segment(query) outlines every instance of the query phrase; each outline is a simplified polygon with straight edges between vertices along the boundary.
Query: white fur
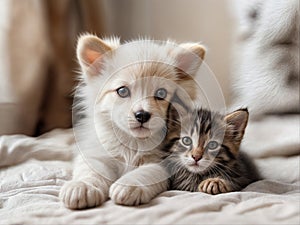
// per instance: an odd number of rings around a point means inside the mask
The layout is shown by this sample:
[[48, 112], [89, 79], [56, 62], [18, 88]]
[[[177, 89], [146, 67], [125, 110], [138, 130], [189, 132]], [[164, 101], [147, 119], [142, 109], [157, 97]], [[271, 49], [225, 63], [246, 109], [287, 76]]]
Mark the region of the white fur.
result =
[[[184, 59], [183, 49], [178, 47], [173, 43], [160, 43], [140, 40], [120, 46], [116, 38], [104, 42], [115, 50], [101, 58], [100, 70], [98, 75], [90, 75], [80, 55], [78, 57], [83, 68], [82, 83], [78, 88], [77, 95], [80, 99], [79, 108], [84, 109], [85, 119], [81, 119], [74, 130], [76, 135], [77, 147], [80, 153], [76, 158], [74, 164], [73, 180], [65, 184], [61, 190], [60, 196], [66, 207], [74, 209], [92, 207], [100, 205], [110, 197], [116, 204], [133, 205], [147, 203], [158, 194], [166, 190], [168, 185], [167, 179], [168, 175], [164, 168], [159, 164], [164, 154], [159, 148], [165, 134], [165, 127], [166, 113], [168, 104], [156, 106], [153, 105], [153, 93], [159, 88], [165, 88], [168, 92], [167, 101], [171, 101], [171, 97], [178, 88], [178, 78], [173, 66], [178, 66], [178, 56]], [[146, 131], [132, 131], [130, 125], [135, 123], [134, 112], [141, 109], [150, 112], [152, 116], [149, 122], [145, 123]], [[130, 98], [120, 98], [114, 90], [122, 86], [130, 87], [131, 94]], [[184, 63], [185, 70], [194, 73], [201, 64], [192, 59], [189, 63]], [[85, 36], [78, 42], [79, 54], [84, 46], [83, 40]], [[155, 76], [150, 75], [154, 70]]]
[[[236, 64], [234, 80], [235, 99], [234, 108], [241, 105], [248, 107], [252, 116], [257, 116], [266, 113], [274, 113], [292, 111], [299, 111], [299, 0], [257, 0], [255, 1], [235, 1], [240, 11], [238, 19], [241, 21], [239, 32], [241, 39], [236, 46]], [[289, 76], [294, 76], [294, 81], [288, 84]], [[256, 12], [255, 19], [248, 16]]]

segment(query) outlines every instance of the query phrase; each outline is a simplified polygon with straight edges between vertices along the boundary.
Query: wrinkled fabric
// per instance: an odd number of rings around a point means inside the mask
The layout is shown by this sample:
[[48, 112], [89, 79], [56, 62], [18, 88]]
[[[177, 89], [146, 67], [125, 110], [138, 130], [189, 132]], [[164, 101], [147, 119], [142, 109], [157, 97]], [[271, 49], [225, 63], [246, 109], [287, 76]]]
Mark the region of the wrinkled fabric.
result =
[[[75, 143], [72, 130], [58, 129], [37, 138], [28, 137], [24, 135], [1, 136], [0, 143], [0, 224], [201, 224], [299, 224], [300, 216], [300, 159], [299, 155], [300, 141], [292, 135], [299, 135], [299, 128], [296, 124], [300, 117], [288, 117], [269, 117], [259, 122], [250, 122], [244, 141], [244, 150], [253, 156], [264, 179], [251, 184], [243, 190], [214, 196], [202, 193], [196, 193], [180, 191], [168, 191], [159, 195], [148, 204], [135, 207], [128, 207], [117, 205], [110, 200], [101, 206], [96, 208], [84, 210], [70, 210], [65, 208], [58, 198], [59, 190], [64, 183], [71, 179], [73, 147]], [[251, 152], [251, 147], [258, 147]]]

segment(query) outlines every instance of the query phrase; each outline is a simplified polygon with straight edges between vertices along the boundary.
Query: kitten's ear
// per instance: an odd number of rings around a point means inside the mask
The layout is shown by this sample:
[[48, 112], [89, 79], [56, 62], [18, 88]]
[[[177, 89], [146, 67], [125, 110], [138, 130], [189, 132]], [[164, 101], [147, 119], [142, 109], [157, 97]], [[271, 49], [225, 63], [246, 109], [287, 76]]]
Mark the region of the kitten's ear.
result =
[[243, 137], [246, 126], [247, 126], [249, 114], [247, 109], [240, 109], [238, 110], [226, 115], [224, 119], [229, 126], [236, 132], [238, 132], [238, 136], [237, 136], [240, 140]]
[[112, 47], [96, 36], [88, 34], [80, 37], [78, 41], [77, 48], [77, 57], [83, 71], [86, 76], [94, 76], [99, 74], [101, 69], [103, 56], [105, 53], [112, 50]]
[[184, 43], [179, 45], [183, 49], [177, 54], [176, 58], [177, 62], [177, 67], [189, 75], [194, 76], [198, 70], [204, 59], [206, 51], [206, 49], [204, 46], [197, 43]]

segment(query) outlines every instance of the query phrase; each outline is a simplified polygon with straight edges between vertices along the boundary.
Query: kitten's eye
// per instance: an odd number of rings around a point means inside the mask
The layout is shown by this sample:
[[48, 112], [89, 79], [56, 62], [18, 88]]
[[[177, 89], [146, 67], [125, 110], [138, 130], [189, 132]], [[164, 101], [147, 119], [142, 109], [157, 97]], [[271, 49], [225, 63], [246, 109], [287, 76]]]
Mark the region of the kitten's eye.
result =
[[129, 97], [130, 96], [130, 92], [129, 88], [128, 88], [124, 86], [122, 87], [121, 87], [116, 90], [118, 95], [123, 98]]
[[183, 137], [182, 139], [182, 143], [187, 146], [190, 146], [192, 143], [192, 139], [189, 137]]
[[161, 88], [157, 90], [155, 94], [155, 98], [157, 98], [159, 100], [163, 100], [167, 97], [167, 93], [166, 89], [162, 88]]
[[219, 145], [218, 142], [214, 141], [210, 141], [207, 145], [207, 148], [211, 150], [216, 150], [214, 149], [218, 148]]

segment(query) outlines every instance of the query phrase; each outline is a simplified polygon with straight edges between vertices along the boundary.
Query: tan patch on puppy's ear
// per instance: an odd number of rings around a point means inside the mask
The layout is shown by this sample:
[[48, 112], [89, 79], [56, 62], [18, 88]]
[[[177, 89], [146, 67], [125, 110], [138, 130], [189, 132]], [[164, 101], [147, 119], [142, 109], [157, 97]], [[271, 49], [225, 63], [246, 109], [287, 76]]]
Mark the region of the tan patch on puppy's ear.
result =
[[197, 43], [185, 43], [180, 45], [182, 49], [179, 53], [178, 52], [176, 57], [177, 63], [177, 67], [181, 70], [185, 72], [187, 74], [191, 76], [195, 76], [195, 75], [203, 61], [205, 56], [206, 50], [204, 46]]
[[89, 49], [85, 49], [87, 50], [83, 53], [84, 62], [88, 65], [92, 64], [93, 63], [102, 56], [101, 55], [99, 52]]
[[80, 37], [78, 42], [77, 49], [77, 57], [84, 73], [88, 76], [91, 76], [99, 74], [101, 69], [101, 60], [104, 54], [107, 52], [112, 50], [113, 49], [104, 42], [104, 41], [97, 37], [93, 35], [88, 34]]
[[205, 46], [201, 45], [202, 44], [192, 43], [184, 43], [186, 44], [181, 44], [181, 48], [182, 47], [192, 52], [197, 55], [197, 56], [203, 60], [204, 60], [205, 55], [206, 51], [206, 50]]

